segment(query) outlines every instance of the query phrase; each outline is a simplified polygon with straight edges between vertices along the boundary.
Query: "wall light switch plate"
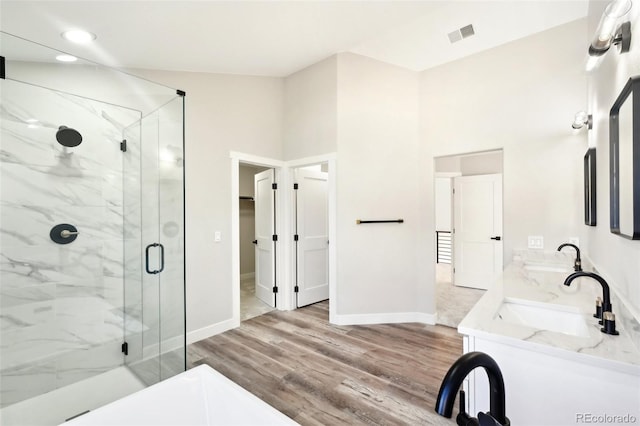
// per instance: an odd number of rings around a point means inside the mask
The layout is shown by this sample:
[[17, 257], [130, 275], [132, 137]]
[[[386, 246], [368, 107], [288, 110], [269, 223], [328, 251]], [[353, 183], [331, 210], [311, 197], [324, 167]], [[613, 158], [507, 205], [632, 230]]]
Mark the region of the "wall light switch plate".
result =
[[531, 249], [543, 249], [544, 247], [544, 240], [543, 236], [528, 236], [528, 248]]

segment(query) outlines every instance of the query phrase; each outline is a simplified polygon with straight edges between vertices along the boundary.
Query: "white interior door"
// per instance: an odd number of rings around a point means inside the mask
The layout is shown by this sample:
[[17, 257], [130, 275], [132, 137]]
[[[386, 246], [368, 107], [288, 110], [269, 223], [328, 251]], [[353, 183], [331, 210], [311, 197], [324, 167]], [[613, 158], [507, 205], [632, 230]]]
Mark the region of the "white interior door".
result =
[[328, 174], [324, 172], [299, 168], [296, 173], [296, 180], [298, 187], [296, 194], [296, 232], [298, 236], [296, 252], [297, 256], [296, 262], [297, 268], [296, 275], [298, 291], [297, 300], [297, 306], [299, 307], [325, 300], [329, 298], [328, 243]]
[[274, 179], [274, 170], [270, 169], [254, 175], [255, 226], [255, 295], [262, 301], [275, 308], [275, 294], [273, 290], [275, 283], [275, 250], [273, 236], [275, 233], [275, 214], [274, 191], [273, 187]]
[[458, 177], [454, 179], [454, 232], [453, 236], [454, 256], [454, 284], [459, 286], [488, 289], [491, 284], [502, 271], [503, 267], [502, 216], [502, 174], [497, 174]]

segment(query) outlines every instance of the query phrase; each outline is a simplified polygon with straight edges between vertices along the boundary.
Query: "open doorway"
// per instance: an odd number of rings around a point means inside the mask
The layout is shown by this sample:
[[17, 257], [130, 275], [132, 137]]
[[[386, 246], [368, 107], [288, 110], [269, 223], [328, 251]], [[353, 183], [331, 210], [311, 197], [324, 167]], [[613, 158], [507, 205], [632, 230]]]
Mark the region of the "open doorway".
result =
[[436, 310], [439, 324], [456, 327], [491, 284], [495, 276], [502, 271], [502, 185], [503, 155], [502, 150], [472, 153], [435, 158], [435, 181], [436, 235]]
[[275, 219], [272, 189], [274, 170], [270, 168], [240, 163], [239, 168], [239, 246], [240, 268], [240, 322], [272, 311], [275, 305], [274, 296], [272, 292], [275, 262], [272, 237], [274, 233], [272, 225]]

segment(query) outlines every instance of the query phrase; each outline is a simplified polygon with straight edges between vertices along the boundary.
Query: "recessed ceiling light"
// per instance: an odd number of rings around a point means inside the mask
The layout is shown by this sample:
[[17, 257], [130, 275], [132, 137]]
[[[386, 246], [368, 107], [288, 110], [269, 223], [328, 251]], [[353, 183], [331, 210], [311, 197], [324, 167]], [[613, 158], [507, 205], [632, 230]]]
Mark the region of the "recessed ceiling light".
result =
[[77, 61], [77, 58], [74, 56], [65, 54], [61, 54], [61, 55], [56, 56], [56, 60], [63, 62], [73, 62]]
[[87, 44], [91, 42], [96, 39], [96, 35], [92, 33], [82, 30], [70, 30], [62, 33], [61, 36], [67, 40], [79, 44]]

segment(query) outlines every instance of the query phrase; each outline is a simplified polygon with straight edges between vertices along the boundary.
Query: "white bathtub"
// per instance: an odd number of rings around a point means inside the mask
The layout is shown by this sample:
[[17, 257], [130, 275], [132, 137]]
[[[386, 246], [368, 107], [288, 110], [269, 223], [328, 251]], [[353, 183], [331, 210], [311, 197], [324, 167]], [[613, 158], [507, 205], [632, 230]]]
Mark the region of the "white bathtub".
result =
[[63, 426], [96, 425], [122, 426], [204, 425], [297, 425], [294, 421], [230, 380], [207, 365], [201, 365], [76, 418], [64, 423]]

